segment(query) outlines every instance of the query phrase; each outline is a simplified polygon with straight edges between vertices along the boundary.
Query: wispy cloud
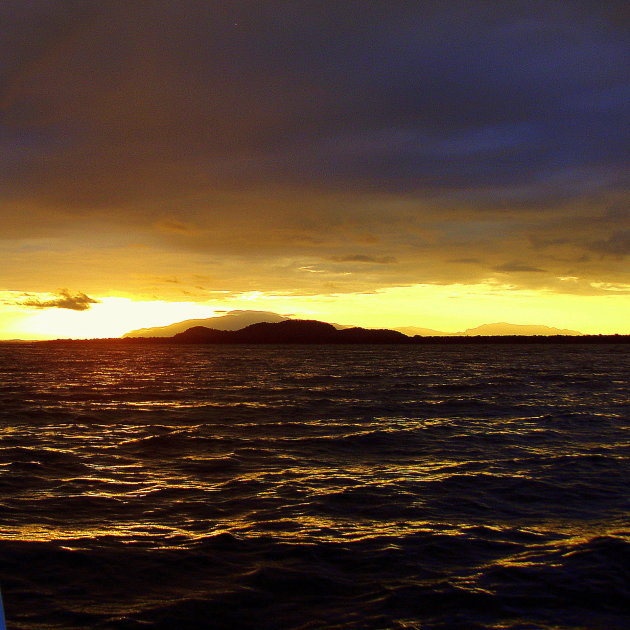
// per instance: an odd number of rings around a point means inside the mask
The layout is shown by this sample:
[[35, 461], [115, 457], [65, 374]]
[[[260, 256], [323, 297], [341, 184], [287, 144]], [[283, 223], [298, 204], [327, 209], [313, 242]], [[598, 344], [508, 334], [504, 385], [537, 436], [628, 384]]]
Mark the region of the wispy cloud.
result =
[[22, 306], [45, 309], [46, 308], [59, 308], [80, 311], [88, 310], [91, 304], [99, 303], [99, 300], [90, 297], [84, 293], [80, 292], [72, 294], [66, 289], [62, 289], [57, 292], [58, 297], [54, 299], [44, 300], [31, 297], [18, 303]]
[[333, 256], [329, 259], [336, 262], [358, 262], [365, 263], [388, 264], [396, 263], [397, 259], [392, 256], [385, 256], [381, 257], [359, 254], [355, 254], [353, 255]]
[[505, 272], [545, 272], [545, 270], [538, 267], [536, 267], [522, 263], [516, 262], [509, 262], [492, 268], [496, 271]]

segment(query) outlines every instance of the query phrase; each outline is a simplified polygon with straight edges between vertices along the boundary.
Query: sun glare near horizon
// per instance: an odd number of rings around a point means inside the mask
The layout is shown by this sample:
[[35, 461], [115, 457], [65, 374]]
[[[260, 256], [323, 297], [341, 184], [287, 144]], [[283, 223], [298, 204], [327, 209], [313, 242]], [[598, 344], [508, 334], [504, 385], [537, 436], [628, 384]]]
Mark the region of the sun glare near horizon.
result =
[[37, 339], [72, 338], [103, 338], [118, 337], [133, 329], [167, 325], [174, 322], [187, 319], [212, 317], [216, 312], [210, 305], [186, 302], [138, 301], [123, 297], [104, 297], [84, 311], [56, 308], [29, 309], [17, 317], [14, 310], [12, 324], [8, 330], [0, 330], [0, 338]]

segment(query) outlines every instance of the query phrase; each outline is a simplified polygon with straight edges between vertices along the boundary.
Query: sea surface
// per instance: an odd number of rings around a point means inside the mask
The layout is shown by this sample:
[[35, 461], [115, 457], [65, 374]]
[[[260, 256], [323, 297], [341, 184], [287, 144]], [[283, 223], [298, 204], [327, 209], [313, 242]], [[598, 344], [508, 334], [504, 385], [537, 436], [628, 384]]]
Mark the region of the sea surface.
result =
[[0, 344], [0, 579], [9, 630], [91, 629], [434, 630], [624, 629], [630, 628], [630, 362], [627, 345], [221, 346]]

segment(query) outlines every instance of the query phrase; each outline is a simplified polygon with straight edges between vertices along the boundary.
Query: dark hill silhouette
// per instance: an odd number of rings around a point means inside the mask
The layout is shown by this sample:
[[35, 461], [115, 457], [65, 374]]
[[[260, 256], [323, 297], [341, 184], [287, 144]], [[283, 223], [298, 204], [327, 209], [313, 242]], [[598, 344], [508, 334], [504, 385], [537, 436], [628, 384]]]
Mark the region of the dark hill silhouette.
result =
[[170, 338], [174, 341], [180, 343], [211, 343], [226, 344], [233, 343], [256, 344], [312, 344], [333, 343], [344, 344], [363, 343], [367, 344], [396, 343], [410, 343], [412, 339], [401, 333], [391, 330], [377, 330], [358, 328], [352, 328], [337, 330], [332, 324], [311, 320], [286, 320], [278, 323], [268, 323], [264, 322], [253, 324], [237, 331], [224, 331], [198, 326], [189, 329]]
[[330, 324], [313, 320], [288, 320], [280, 323], [258, 323], [250, 325], [236, 333], [244, 343], [330, 343], [338, 331]]
[[[171, 337], [145, 338], [146, 339], [160, 339], [166, 341], [171, 340], [183, 343], [229, 343], [229, 331], [225, 331], [201, 326], [195, 326], [186, 330]], [[141, 339], [139, 337], [129, 339]]]
[[[205, 327], [222, 331], [229, 331], [241, 330], [250, 325], [264, 322], [269, 323], [278, 323], [290, 319], [289, 317], [272, 312], [266, 311], [244, 310], [234, 310], [224, 315], [201, 319], [192, 319], [176, 322], [170, 325], [132, 330], [122, 335], [123, 338], [154, 337], [170, 337], [194, 327]], [[351, 326], [333, 323], [332, 324], [336, 329], [351, 328]]]
[[396, 330], [382, 329], [366, 329], [358, 327], [338, 329], [335, 325], [314, 320], [298, 320], [289, 319], [276, 323], [263, 322], [255, 323], [238, 330], [222, 330], [200, 326], [195, 326], [170, 337], [147, 337], [143, 336], [108, 339], [62, 339], [32, 342], [40, 344], [97, 344], [112, 343], [125, 345], [130, 344], [424, 344], [468, 344], [556, 344], [605, 343], [630, 344], [630, 335], [527, 335], [423, 336], [417, 335], [410, 337]]
[[[168, 338], [194, 327], [200, 326], [223, 331], [229, 330], [233, 331], [240, 330], [250, 325], [263, 322], [276, 323], [290, 319], [290, 317], [267, 311], [243, 310], [233, 310], [224, 315], [201, 319], [191, 319], [174, 323], [170, 325], [132, 330], [124, 334], [123, 338], [154, 337], [161, 337]], [[582, 335], [578, 331], [556, 328], [543, 325], [521, 325], [505, 323], [495, 323], [483, 325], [463, 331], [449, 333], [431, 329], [412, 326], [397, 327], [393, 329], [411, 337], [417, 335], [435, 337], [458, 336], [543, 335]], [[331, 323], [337, 329], [349, 329], [355, 326]], [[356, 338], [351, 334], [347, 339]]]
[[125, 333], [122, 337], [170, 337], [194, 327], [206, 327], [218, 330], [239, 330], [251, 324], [261, 322], [280, 322], [289, 318], [272, 312], [248, 310], [234, 310], [224, 315], [201, 319], [192, 319], [178, 322], [165, 326], [137, 329]]
[[407, 343], [411, 341], [411, 338], [396, 330], [380, 329], [366, 329], [358, 327], [355, 327], [337, 331], [335, 339], [335, 343]]

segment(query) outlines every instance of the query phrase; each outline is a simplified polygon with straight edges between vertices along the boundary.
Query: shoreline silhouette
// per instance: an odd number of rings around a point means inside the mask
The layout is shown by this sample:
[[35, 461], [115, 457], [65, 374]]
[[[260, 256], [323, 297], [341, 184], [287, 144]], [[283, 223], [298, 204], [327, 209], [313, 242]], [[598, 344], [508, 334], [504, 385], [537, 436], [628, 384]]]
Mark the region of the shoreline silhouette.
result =
[[238, 330], [220, 330], [203, 326], [195, 326], [169, 337], [121, 337], [115, 338], [42, 340], [33, 343], [55, 344], [64, 343], [96, 343], [111, 342], [125, 345], [148, 344], [205, 345], [288, 344], [360, 344], [371, 345], [474, 344], [572, 344], [595, 343], [630, 343], [630, 335], [612, 334], [584, 335], [531, 335], [423, 336], [419, 335], [409, 336], [399, 331], [388, 329], [369, 329], [358, 327], [338, 329], [331, 324], [314, 320], [287, 320], [279, 322], [261, 322], [249, 325]]

